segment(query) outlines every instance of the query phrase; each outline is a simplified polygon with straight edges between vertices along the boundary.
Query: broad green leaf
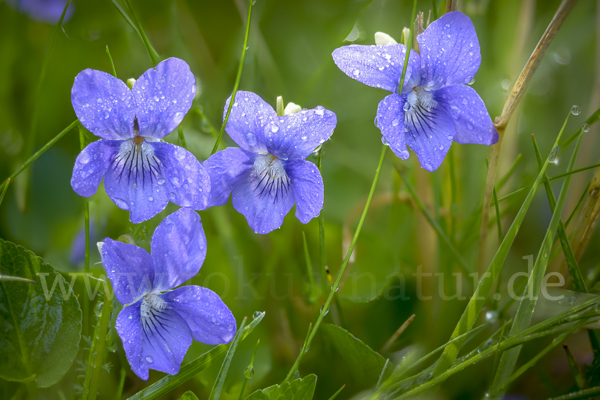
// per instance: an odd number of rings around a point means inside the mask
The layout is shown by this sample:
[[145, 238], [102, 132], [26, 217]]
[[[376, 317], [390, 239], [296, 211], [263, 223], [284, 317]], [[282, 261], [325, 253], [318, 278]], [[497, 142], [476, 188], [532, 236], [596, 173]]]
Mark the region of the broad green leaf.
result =
[[285, 382], [280, 385], [274, 385], [267, 388], [256, 391], [249, 395], [245, 400], [312, 400], [316, 386], [317, 376], [312, 374], [301, 379], [297, 379], [290, 382]]
[[0, 274], [34, 280], [36, 284], [14, 281], [0, 281], [0, 377], [7, 380], [24, 382], [33, 381], [40, 387], [48, 387], [59, 381], [71, 366], [77, 353], [81, 336], [82, 316], [79, 303], [63, 277], [34, 253], [14, 244], [0, 239]]
[[355, 337], [350, 333], [339, 326], [328, 324], [323, 327], [324, 334], [332, 340], [330, 341], [338, 354], [343, 360], [353, 377], [359, 385], [366, 387], [374, 386], [378, 381], [381, 372], [386, 362], [385, 358], [373, 350], [363, 342]]

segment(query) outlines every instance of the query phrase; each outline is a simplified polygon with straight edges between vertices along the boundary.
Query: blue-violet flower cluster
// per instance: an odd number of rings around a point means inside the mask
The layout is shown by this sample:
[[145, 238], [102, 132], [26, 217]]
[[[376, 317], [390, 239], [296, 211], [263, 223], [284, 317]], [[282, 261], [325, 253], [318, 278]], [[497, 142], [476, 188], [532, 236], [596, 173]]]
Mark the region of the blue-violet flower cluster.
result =
[[198, 160], [184, 148], [161, 141], [179, 125], [190, 108], [196, 92], [195, 78], [187, 64], [181, 59], [169, 58], [143, 74], [133, 85], [131, 90], [124, 82], [105, 72], [87, 69], [77, 75], [72, 90], [72, 102], [76, 115], [83, 126], [102, 139], [88, 145], [77, 157], [71, 181], [73, 189], [81, 196], [88, 197], [95, 193], [103, 177], [105, 189], [109, 197], [119, 208], [130, 211], [130, 222], [138, 223], [149, 219], [163, 210], [170, 201], [180, 206], [201, 210], [206, 208], [210, 189], [210, 178]]
[[152, 237], [150, 254], [142, 248], [107, 238], [98, 244], [104, 267], [113, 287], [117, 300], [125, 306], [117, 318], [116, 329], [122, 340], [127, 358], [134, 372], [142, 379], [148, 379], [150, 368], [170, 374], [177, 374], [185, 354], [194, 339], [207, 344], [221, 344], [231, 342], [236, 330], [236, 321], [228, 308], [214, 291], [198, 286], [185, 286], [173, 289], [197, 274], [206, 256], [206, 240], [199, 215], [189, 208], [183, 208], [164, 219], [157, 227]]
[[492, 145], [499, 140], [484, 103], [473, 88], [465, 85], [472, 82], [481, 62], [480, 47], [474, 27], [470, 19], [460, 12], [450, 12], [431, 23], [425, 31], [417, 37], [421, 55], [411, 50], [409, 57], [402, 93], [398, 93], [407, 48], [401, 44], [371, 45], [352, 45], [339, 48], [333, 52], [333, 58], [338, 67], [350, 77], [370, 86], [384, 89], [393, 93], [381, 101], [378, 108], [376, 123], [383, 135], [383, 139], [399, 158], [406, 160], [409, 156], [407, 145], [415, 152], [422, 167], [429, 171], [434, 171], [439, 167], [453, 142]]
[[[257, 233], [264, 234], [280, 227], [286, 215], [296, 203], [296, 217], [305, 224], [318, 215], [323, 207], [324, 193], [323, 180], [317, 167], [305, 159], [331, 136], [337, 121], [334, 113], [320, 106], [314, 109], [304, 109], [290, 114], [279, 116], [271, 106], [254, 93], [239, 91], [236, 96], [226, 127], [227, 133], [241, 148], [228, 148], [211, 156], [204, 164], [210, 176], [211, 186], [210, 206], [224, 205], [231, 193], [234, 208], [245, 216], [251, 228]], [[224, 116], [229, 106], [230, 98], [224, 109]]]

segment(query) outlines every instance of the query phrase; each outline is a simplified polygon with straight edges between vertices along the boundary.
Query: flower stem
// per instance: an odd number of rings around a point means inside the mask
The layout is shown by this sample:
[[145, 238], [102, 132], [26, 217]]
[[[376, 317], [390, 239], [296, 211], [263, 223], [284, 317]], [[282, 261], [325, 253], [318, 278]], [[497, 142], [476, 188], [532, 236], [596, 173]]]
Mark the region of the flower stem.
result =
[[0, 206], [4, 198], [6, 192], [11, 181], [11, 180], [9, 177], [0, 195]]
[[158, 64], [159, 60], [159, 56], [155, 49], [151, 45], [135, 12], [129, 0], [125, 0], [125, 3], [128, 9], [137, 28], [137, 32], [138, 32], [149, 55], [154, 67]]
[[111, 64], [112, 70], [114, 76], [117, 77], [117, 73], [115, 67], [110, 51], [108, 45], [106, 45], [106, 51], [109, 58]]
[[284, 381], [290, 381], [294, 376], [307, 349], [309, 349], [312, 341], [319, 327], [330, 308], [334, 296], [339, 287], [341, 280], [346, 268], [359, 236], [378, 182], [386, 152], [388, 146], [384, 145], [382, 149], [379, 162], [365, 206], [349, 248], [343, 261], [334, 283], [331, 287], [329, 295], [324, 305], [322, 306], [318, 317], [313, 328], [310, 330], [302, 350]]
[[215, 153], [218, 149], [223, 134], [233, 105], [235, 101], [235, 97], [241, 77], [242, 72], [243, 68], [249, 35], [254, 0], [250, 0], [249, 10], [248, 15], [245, 35], [241, 58], [231, 98], [227, 112], [214, 146], [211, 152], [211, 155]]
[[[84, 200], [84, 218], [85, 240], [85, 259], [84, 270], [87, 275], [89, 272], [89, 260], [90, 248], [89, 243], [90, 239], [89, 224], [89, 202], [86, 200]], [[90, 300], [87, 292], [83, 300], [84, 305], [83, 316], [83, 322], [82, 320], [83, 327], [82, 332], [84, 336], [88, 336], [89, 326], [89, 304]], [[80, 145], [82, 152], [86, 146], [86, 144], [83, 127], [79, 125]]]
[[45, 145], [38, 151], [34, 154], [5, 181], [0, 185], [0, 189], [4, 188], [8, 180], [13, 180], [31, 164], [53, 145], [59, 140], [67, 133], [78, 125], [80, 121], [76, 120], [62, 131]]
[[523, 69], [514, 86], [509, 97], [506, 101], [500, 116], [496, 118], [494, 124], [499, 137], [498, 142], [491, 147], [490, 156], [490, 161], [488, 169], [484, 194], [481, 218], [479, 247], [478, 252], [478, 265], [479, 271], [483, 273], [485, 268], [486, 255], [485, 253], [488, 233], [489, 211], [492, 200], [500, 154], [504, 133], [510, 119], [527, 88], [548, 47], [556, 35], [562, 24], [575, 4], [575, 0], [565, 0], [561, 4]]

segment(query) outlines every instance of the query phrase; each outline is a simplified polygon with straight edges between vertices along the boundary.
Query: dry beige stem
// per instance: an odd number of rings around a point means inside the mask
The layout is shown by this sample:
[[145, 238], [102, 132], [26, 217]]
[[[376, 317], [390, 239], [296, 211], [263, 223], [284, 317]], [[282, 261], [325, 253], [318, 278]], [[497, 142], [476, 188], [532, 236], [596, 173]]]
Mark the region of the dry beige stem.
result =
[[505, 130], [511, 117], [524, 94], [545, 52], [552, 41], [576, 2], [576, 0], [564, 0], [561, 4], [523, 69], [514, 86], [510, 95], [505, 104], [501, 115], [495, 119], [494, 124], [499, 136], [499, 142], [491, 147], [490, 158], [483, 201], [480, 235], [478, 264], [480, 270], [485, 270], [485, 247], [487, 242], [487, 238], [489, 218], [489, 211], [492, 199], [493, 190], [495, 183], [501, 147]]
[[600, 169], [597, 169], [593, 177], [582, 212], [572, 238], [571, 243], [576, 260], [579, 261], [585, 250], [599, 220], [600, 214]]
[[456, 11], [457, 10], [457, 6], [458, 0], [447, 0], [445, 13], [446, 12], [447, 13], [452, 11]]

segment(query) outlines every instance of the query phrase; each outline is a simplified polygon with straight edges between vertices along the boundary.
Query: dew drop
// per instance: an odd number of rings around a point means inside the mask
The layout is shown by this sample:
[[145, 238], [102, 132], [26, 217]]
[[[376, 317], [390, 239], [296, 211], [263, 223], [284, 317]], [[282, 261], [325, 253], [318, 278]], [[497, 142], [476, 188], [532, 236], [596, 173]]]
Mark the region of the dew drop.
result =
[[254, 319], [255, 319], [261, 316], [262, 314], [261, 312], [257, 311], [255, 313], [254, 311], [253, 318]]
[[556, 146], [552, 151], [549, 157], [548, 163], [554, 163], [552, 164], [558, 165], [560, 158], [561, 154], [561, 150], [559, 146]]
[[467, 76], [465, 79], [465, 83], [468, 85], [470, 85], [474, 84], [475, 80], [474, 76]]
[[149, 196], [148, 199], [148, 201], [152, 202], [154, 200], [152, 196]]
[[585, 122], [582, 126], [582, 131], [586, 133], [589, 132], [590, 128], [590, 126], [586, 123]]
[[353, 75], [356, 77], [358, 77], [360, 73], [360, 71], [356, 69], [353, 71]]
[[324, 114], [324, 110], [321, 106], [321, 108], [317, 108], [315, 111], [316, 114], [320, 116], [323, 116]]
[[408, 101], [404, 103], [403, 108], [403, 109], [405, 112], [410, 110], [411, 106], [409, 102]]
[[581, 108], [577, 105], [573, 105], [571, 110], [572, 114], [576, 116], [581, 114]]
[[[392, 122], [392, 126], [396, 127], [397, 126], [399, 125], [399, 121], [398, 119], [394, 119]], [[405, 103], [405, 105], [407, 104], [409, 103]]]
[[159, 185], [163, 185], [165, 183], [165, 179], [161, 178], [159, 178], [157, 182]]
[[153, 363], [153, 358], [150, 356], [146, 356], [145, 358], [146, 362], [151, 363], [149, 364]]
[[467, 105], [468, 104], [468, 100], [465, 98], [464, 97], [462, 101], [463, 105]]
[[180, 124], [184, 117], [184, 113], [180, 112], [178, 112], [174, 115], [173, 120], [176, 124]]
[[[83, 151], [79, 157], [79, 162], [82, 164], [86, 164], [90, 161], [90, 157], [88, 153]], [[589, 131], [589, 126], [588, 129]]]
[[271, 132], [275, 133], [278, 132], [279, 128], [277, 125], [272, 125], [271, 128]]
[[127, 202], [125, 200], [118, 198], [114, 198], [114, 201], [117, 206], [122, 209], [127, 210], [129, 209]]

